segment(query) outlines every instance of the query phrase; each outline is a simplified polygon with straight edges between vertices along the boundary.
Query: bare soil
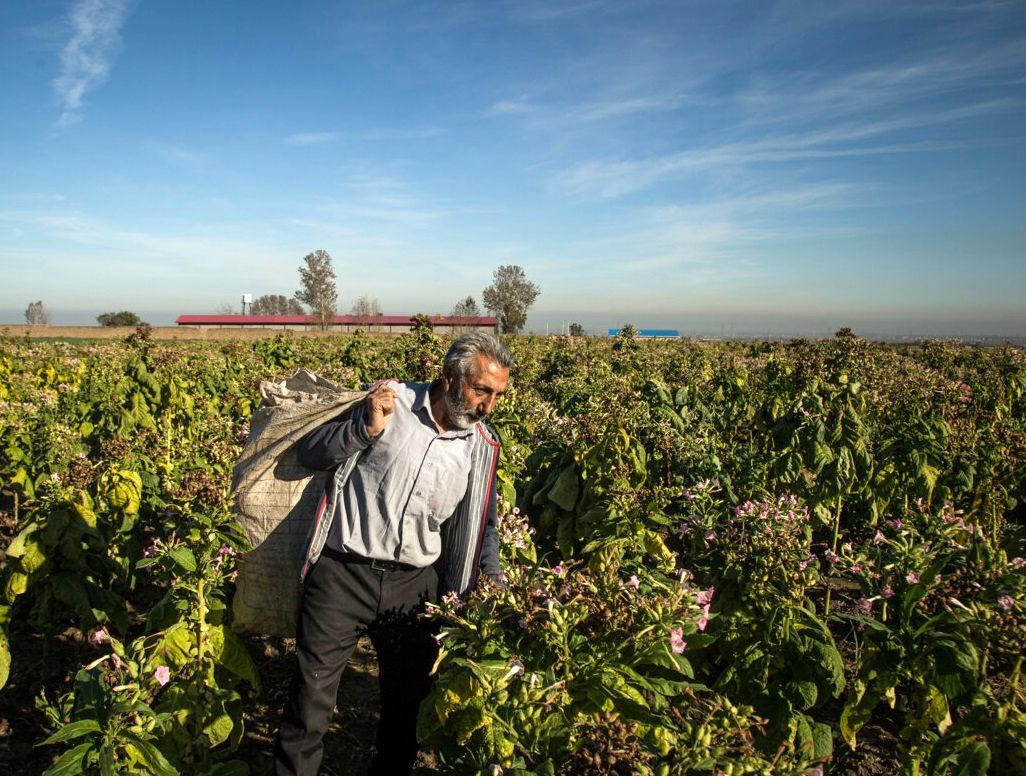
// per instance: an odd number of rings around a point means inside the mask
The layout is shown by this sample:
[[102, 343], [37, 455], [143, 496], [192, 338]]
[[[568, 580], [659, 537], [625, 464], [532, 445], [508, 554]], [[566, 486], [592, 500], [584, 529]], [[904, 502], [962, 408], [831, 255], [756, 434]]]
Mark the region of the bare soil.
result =
[[[379, 711], [376, 656], [368, 638], [362, 638], [343, 675], [333, 721], [325, 740], [325, 754], [322, 769], [324, 776], [340, 776], [365, 773], [373, 754]], [[284, 704], [295, 665], [295, 648], [293, 639], [262, 638], [250, 640], [251, 653], [256, 660], [263, 691], [249, 700], [245, 714], [246, 734], [238, 755], [250, 765], [252, 776], [267, 776], [273, 772], [273, 745], [281, 710]]]

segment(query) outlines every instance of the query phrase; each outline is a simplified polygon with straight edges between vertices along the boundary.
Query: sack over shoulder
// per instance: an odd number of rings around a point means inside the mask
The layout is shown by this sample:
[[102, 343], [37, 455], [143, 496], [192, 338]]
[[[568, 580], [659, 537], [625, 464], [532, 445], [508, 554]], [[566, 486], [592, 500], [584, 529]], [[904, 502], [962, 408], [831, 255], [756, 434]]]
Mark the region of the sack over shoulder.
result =
[[254, 548], [241, 558], [233, 607], [233, 627], [242, 632], [286, 637], [294, 634], [301, 592], [300, 574], [307, 537], [317, 506], [332, 472], [308, 469], [297, 462], [295, 444], [308, 432], [361, 403], [367, 392], [344, 389], [306, 369], [278, 382], [261, 382], [262, 401], [250, 419], [250, 435], [232, 474], [237, 518]]

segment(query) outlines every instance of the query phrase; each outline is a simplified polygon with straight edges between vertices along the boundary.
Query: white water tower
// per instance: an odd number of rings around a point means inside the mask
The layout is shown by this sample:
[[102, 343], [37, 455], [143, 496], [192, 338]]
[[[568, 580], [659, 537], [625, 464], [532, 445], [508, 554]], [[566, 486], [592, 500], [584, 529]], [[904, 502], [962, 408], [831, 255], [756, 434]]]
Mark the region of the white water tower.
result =
[[247, 305], [251, 310], [252, 302], [252, 293], [244, 293], [242, 296], [242, 314], [245, 315], [247, 314]]

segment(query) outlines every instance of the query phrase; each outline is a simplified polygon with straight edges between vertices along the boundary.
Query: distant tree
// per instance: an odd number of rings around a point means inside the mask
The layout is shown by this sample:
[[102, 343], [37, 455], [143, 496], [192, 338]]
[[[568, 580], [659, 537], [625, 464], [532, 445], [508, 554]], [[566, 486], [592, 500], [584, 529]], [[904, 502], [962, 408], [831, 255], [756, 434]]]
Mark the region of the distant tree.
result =
[[469, 317], [477, 317], [481, 315], [480, 310], [473, 296], [467, 296], [466, 298], [459, 301], [454, 305], [451, 315], [458, 318]]
[[628, 352], [636, 350], [640, 347], [637, 342], [637, 330], [631, 323], [625, 323], [620, 329], [614, 340], [612, 347], [613, 351], [623, 351]]
[[303, 306], [296, 299], [279, 294], [271, 294], [258, 297], [251, 304], [250, 312], [254, 315], [301, 315], [305, 313]]
[[492, 285], [483, 291], [482, 297], [485, 307], [499, 318], [502, 331], [506, 333], [517, 333], [522, 329], [526, 321], [526, 313], [540, 293], [539, 287], [526, 279], [523, 269], [517, 265], [502, 265], [494, 272]]
[[311, 307], [311, 317], [318, 322], [322, 329], [326, 329], [331, 323], [336, 313], [337, 301], [336, 278], [330, 254], [323, 250], [318, 250], [305, 256], [303, 260], [304, 264], [299, 267], [302, 289], [295, 293], [295, 300]]
[[351, 315], [361, 317], [368, 317], [381, 316], [382, 312], [380, 304], [377, 299], [364, 294], [354, 302], [351, 309]]
[[568, 333], [571, 336], [579, 337], [585, 334], [583, 326], [581, 324], [574, 322], [569, 325]]
[[844, 326], [837, 330], [834, 334], [835, 338], [853, 338], [857, 336], [853, 330], [849, 327]]
[[236, 313], [235, 309], [232, 304], [226, 302], [217, 306], [215, 313], [217, 315], [232, 315]]
[[108, 327], [120, 327], [137, 326], [144, 323], [136, 313], [127, 311], [116, 312], [118, 313], [110, 312], [97, 316], [97, 321], [101, 326]]
[[26, 323], [30, 325], [49, 325], [51, 321], [51, 314], [46, 308], [41, 300], [37, 301], [31, 302], [26, 309], [25, 314]]

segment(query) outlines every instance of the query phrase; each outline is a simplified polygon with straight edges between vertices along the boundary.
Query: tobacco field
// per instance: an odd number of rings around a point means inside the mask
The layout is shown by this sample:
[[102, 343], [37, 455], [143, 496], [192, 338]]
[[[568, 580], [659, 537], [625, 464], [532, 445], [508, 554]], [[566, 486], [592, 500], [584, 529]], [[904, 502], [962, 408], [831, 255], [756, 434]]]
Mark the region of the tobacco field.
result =
[[[499, 477], [505, 586], [482, 583], [469, 600], [447, 598], [432, 610], [442, 650], [434, 686], [419, 715], [425, 772], [444, 774], [1026, 774], [1026, 678], [1022, 677], [1026, 606], [1026, 352], [1012, 347], [981, 349], [942, 341], [898, 348], [865, 341], [843, 329], [833, 339], [783, 342], [640, 341], [627, 331], [615, 338], [514, 337], [510, 390], [491, 421], [504, 441]], [[157, 342], [143, 329], [125, 340], [95, 344], [0, 338], [0, 686], [0, 760], [10, 772], [60, 774], [263, 774], [271, 767], [246, 746], [247, 718], [270, 690], [260, 668], [261, 642], [232, 631], [233, 579], [248, 547], [232, 515], [231, 478], [263, 380], [281, 378], [304, 366], [347, 388], [383, 377], [426, 381], [437, 376], [448, 341], [422, 326], [401, 337], [279, 337], [253, 342]]]

